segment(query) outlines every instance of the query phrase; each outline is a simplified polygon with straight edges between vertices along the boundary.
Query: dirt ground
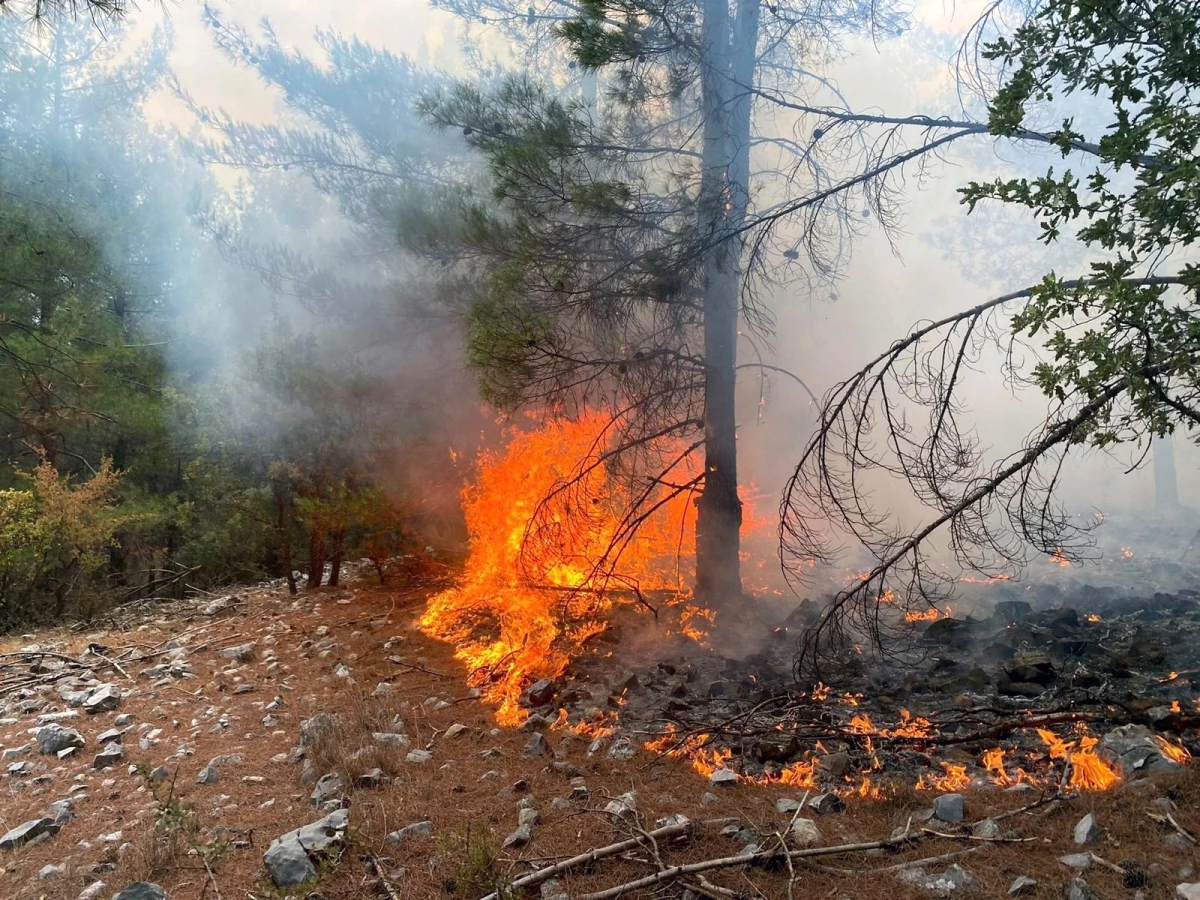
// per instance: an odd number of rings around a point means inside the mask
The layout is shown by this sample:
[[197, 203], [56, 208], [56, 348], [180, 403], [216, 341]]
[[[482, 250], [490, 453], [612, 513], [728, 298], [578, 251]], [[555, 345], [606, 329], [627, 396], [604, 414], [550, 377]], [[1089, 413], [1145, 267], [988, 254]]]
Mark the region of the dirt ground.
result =
[[[173, 900], [268, 898], [478, 898], [535, 868], [651, 829], [658, 817], [682, 813], [698, 826], [693, 839], [656, 848], [666, 866], [736, 855], [743, 843], [721, 830], [732, 824], [754, 831], [758, 845], [771, 848], [792, 817], [775, 811], [778, 798], [800, 799], [800, 792], [780, 786], [712, 786], [683, 762], [641, 753], [627, 761], [586, 754], [588, 740], [556, 730], [545, 732], [551, 754], [525, 756], [529, 733], [496, 728], [488, 707], [472, 696], [450, 647], [425, 638], [416, 627], [425, 591], [396, 592], [356, 584], [291, 597], [274, 590], [247, 591], [239, 605], [215, 616], [176, 611], [124, 630], [62, 631], [6, 639], [0, 653], [35, 644], [77, 657], [95, 642], [130, 675], [98, 663], [94, 673], [125, 693], [118, 709], [63, 721], [85, 735], [88, 744], [68, 760], [37, 754], [35, 716], [67, 709], [56, 693], [44, 693], [48, 705], [28, 714], [10, 697], [0, 749], [30, 745], [31, 773], [6, 776], [0, 832], [45, 815], [50, 802], [72, 796], [75, 816], [54, 836], [1, 854], [0, 898], [73, 900], [99, 879], [106, 886], [90, 895], [105, 900], [138, 879], [159, 883]], [[908, 823], [920, 839], [904, 847], [824, 856], [773, 871], [738, 864], [689, 879], [707, 897], [926, 899], [931, 891], [898, 878], [897, 863], [934, 858], [924, 871], [937, 874], [956, 861], [975, 877], [974, 896], [1001, 898], [1018, 875], [1037, 879], [1031, 897], [1063, 898], [1075, 873], [1057, 858], [1084, 851], [1100, 857], [1082, 875], [1097, 898], [1172, 898], [1179, 882], [1200, 881], [1196, 844], [1149, 817], [1168, 807], [1183, 832], [1200, 835], [1200, 777], [1188, 766], [1177, 775], [1043, 805], [1000, 820], [1004, 841], [973, 840], [951, 826], [936, 827], [945, 837], [919, 831], [932, 795], [897, 785], [886, 800], [850, 800], [845, 811], [815, 818], [822, 846], [881, 840]], [[273, 837], [320, 819], [302, 775], [305, 765], [289, 758], [304, 721], [323, 712], [341, 716], [337, 732], [307, 749], [313, 776], [339, 772], [347, 785], [350, 829], [341, 853], [325, 861], [315, 882], [285, 892], [272, 886], [261, 857]], [[559, 885], [572, 899], [656, 872], [652, 851], [640, 848], [564, 874]], [[1040, 795], [983, 785], [966, 790], [966, 823], [1036, 804]], [[171, 640], [186, 648], [195, 677], [156, 680], [138, 675]], [[124, 732], [125, 760], [101, 772], [92, 768], [97, 736], [122, 715], [133, 715]], [[528, 845], [502, 849], [523, 800], [541, 814]], [[602, 811], [611, 797], [636, 792], [638, 821], [618, 824]], [[1079, 848], [1071, 838], [1076, 821], [1091, 811], [1105, 831], [1098, 843]], [[410, 745], [388, 748], [370, 740], [400, 716]], [[390, 844], [385, 835], [425, 819], [433, 823], [432, 834]], [[683, 897], [685, 885], [671, 881], [626, 897]], [[221, 649], [254, 641], [254, 659], [240, 663], [218, 656]], [[585, 778], [588, 798], [564, 803], [572, 776]], [[220, 756], [215, 783], [196, 783], [202, 770]], [[375, 767], [386, 776], [374, 785], [352, 783]], [[406, 762], [410, 749], [430, 749], [429, 762]], [[167, 778], [154, 783], [147, 773], [165, 765]], [[47, 865], [59, 868], [50, 878], [38, 877]], [[446, 737], [455, 723], [466, 731]]]

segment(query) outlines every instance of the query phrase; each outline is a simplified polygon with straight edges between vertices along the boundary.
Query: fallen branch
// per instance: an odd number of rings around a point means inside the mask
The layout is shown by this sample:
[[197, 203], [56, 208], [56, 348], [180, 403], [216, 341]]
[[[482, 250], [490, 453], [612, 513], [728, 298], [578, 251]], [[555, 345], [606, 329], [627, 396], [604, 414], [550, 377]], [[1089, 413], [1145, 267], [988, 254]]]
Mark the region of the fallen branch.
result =
[[[515, 891], [523, 888], [535, 886], [562, 873], [605, 857], [613, 856], [644, 845], [644, 838], [640, 836], [621, 841], [604, 847], [593, 849], [565, 860], [554, 865], [543, 868], [517, 879], [510, 886], [510, 890]], [[654, 838], [667, 838], [688, 833], [693, 826], [691, 822], [679, 822], [645, 833]], [[500, 895], [494, 892], [485, 896], [480, 900], [499, 900]]]
[[[782, 853], [773, 850], [722, 858], [675, 866], [657, 873], [604, 890], [579, 896], [576, 900], [611, 900], [628, 892], [652, 886], [681, 877], [721, 868], [772, 862], [778, 859], [800, 859], [881, 849], [891, 849], [916, 837], [912, 837], [789, 851]], [[495, 895], [491, 895], [491, 900], [496, 900]]]
[[1197, 845], [1197, 839], [1182, 827], [1169, 813], [1161, 814], [1148, 811], [1147, 816], [1152, 820], [1160, 824], [1169, 825], [1179, 834], [1193, 845]]
[[373, 870], [377, 881], [383, 888], [390, 900], [402, 900], [401, 896], [396, 888], [387, 877], [383, 866], [378, 857], [372, 854], [370, 858], [371, 867]]

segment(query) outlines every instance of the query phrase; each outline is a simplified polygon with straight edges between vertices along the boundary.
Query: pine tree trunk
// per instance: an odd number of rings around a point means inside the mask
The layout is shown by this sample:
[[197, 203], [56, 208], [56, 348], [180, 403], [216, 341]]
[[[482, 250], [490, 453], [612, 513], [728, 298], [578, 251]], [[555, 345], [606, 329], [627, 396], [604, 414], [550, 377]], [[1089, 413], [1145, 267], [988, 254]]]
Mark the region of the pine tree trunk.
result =
[[726, 0], [705, 0], [702, 36], [704, 59], [702, 69], [703, 161], [700, 239], [707, 243], [704, 262], [705, 436], [705, 480], [698, 506], [696, 533], [697, 594], [706, 604], [717, 608], [733, 606], [741, 596], [740, 553], [741, 502], [738, 493], [736, 431], [736, 358], [740, 302], [742, 241], [738, 232], [747, 214], [751, 101], [743, 85], [753, 84], [760, 0], [739, 1], [735, 29]]
[[311, 527], [309, 542], [309, 570], [306, 587], [310, 589], [321, 586], [324, 575], [324, 568], [326, 560], [326, 547], [325, 536], [322, 530], [315, 525]]
[[328, 585], [334, 587], [339, 586], [340, 578], [340, 570], [344, 559], [345, 541], [345, 528], [338, 528], [334, 533], [333, 551], [331, 557], [331, 571]]

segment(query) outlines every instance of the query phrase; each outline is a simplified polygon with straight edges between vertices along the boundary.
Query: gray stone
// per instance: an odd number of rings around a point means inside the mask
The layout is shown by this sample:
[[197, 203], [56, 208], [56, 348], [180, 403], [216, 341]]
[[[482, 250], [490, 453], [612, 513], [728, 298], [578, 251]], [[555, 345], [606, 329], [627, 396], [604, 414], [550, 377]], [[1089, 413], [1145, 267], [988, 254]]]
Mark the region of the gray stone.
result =
[[535, 809], [531, 807], [520, 808], [518, 815], [518, 825], [531, 827], [540, 823], [540, 813]]
[[940, 874], [928, 874], [919, 869], [902, 869], [898, 877], [903, 881], [939, 896], [947, 896], [974, 891], [978, 886], [978, 881], [968, 870], [957, 864], [953, 864]]
[[39, 751], [42, 755], [57, 754], [64, 749], [84, 747], [86, 741], [77, 730], [65, 728], [55, 723], [51, 723], [38, 729], [36, 735]]
[[1065, 893], [1066, 900], [1096, 900], [1096, 896], [1084, 879], [1080, 878], [1075, 878], [1069, 884]]
[[1002, 830], [998, 824], [994, 819], [988, 818], [974, 824], [972, 828], [972, 835], [978, 838], [989, 840], [996, 840], [1002, 838]]
[[356, 780], [356, 784], [362, 787], [371, 788], [376, 788], [380, 786], [384, 783], [386, 777], [384, 772], [380, 767], [375, 767], [357, 776]]
[[113, 723], [116, 728], [123, 728], [132, 724], [135, 720], [135, 716], [131, 713], [126, 713], [117, 716], [114, 720]]
[[1076, 854], [1071, 854], [1059, 857], [1059, 862], [1077, 871], [1085, 871], [1090, 867], [1091, 863], [1090, 855], [1085, 853], [1080, 853]]
[[407, 746], [411, 743], [407, 735], [399, 733], [387, 732], [376, 732], [371, 736], [376, 743], [394, 747]]
[[530, 825], [522, 825], [506, 837], [502, 844], [503, 849], [523, 847], [532, 840], [532, 830]]
[[60, 827], [70, 820], [73, 815], [74, 805], [72, 801], [68, 799], [53, 801], [49, 807], [49, 811], [55, 825]]
[[520, 704], [527, 708], [544, 706], [554, 698], [556, 691], [552, 682], [545, 679], [536, 681], [524, 690], [519, 699]]
[[85, 713], [94, 714], [115, 710], [121, 704], [122, 696], [121, 691], [113, 684], [103, 684], [89, 691], [83, 701], [82, 705]]
[[534, 732], [525, 745], [523, 751], [524, 755], [534, 757], [544, 755], [549, 752], [549, 747], [545, 737], [541, 732]]
[[101, 881], [95, 881], [83, 889], [75, 900], [95, 900], [106, 889], [106, 884]]
[[789, 836], [797, 846], [802, 847], [815, 846], [821, 842], [821, 834], [815, 822], [811, 819], [799, 817], [794, 820], [789, 831]]
[[729, 786], [738, 784], [738, 776], [734, 771], [724, 768], [720, 768], [712, 772], [709, 777], [710, 783], [714, 785]]
[[294, 887], [317, 875], [315, 867], [293, 832], [272, 842], [265, 854], [263, 859], [274, 884], [279, 888]]
[[330, 846], [338, 843], [343, 839], [348, 823], [349, 810], [339, 809], [331, 812], [319, 821], [302, 827], [294, 832], [299, 843], [307, 851], [311, 853], [320, 853]]
[[125, 754], [124, 748], [119, 744], [110, 744], [94, 757], [93, 768], [97, 770], [102, 770], [117, 764], [124, 758]]
[[410, 763], [419, 764], [424, 764], [430, 762], [433, 756], [431, 751], [423, 749], [416, 749], [409, 752], [406, 756], [406, 761]]
[[636, 792], [631, 791], [624, 793], [608, 803], [604, 808], [604, 812], [613, 817], [619, 819], [632, 818], [637, 811]]
[[315, 716], [303, 722], [300, 727], [300, 747], [309, 747], [326, 735], [336, 731], [339, 726], [338, 716], [323, 713]]
[[196, 783], [204, 785], [213, 784], [219, 781], [221, 777], [220, 771], [211, 766], [206, 766], [199, 774]]
[[800, 802], [793, 799], [781, 798], [776, 801], [776, 808], [777, 812], [783, 815], [791, 815], [801, 808]]
[[26, 761], [11, 763], [7, 768], [7, 774], [11, 777], [23, 777], [32, 774], [32, 767], [30, 763]]
[[1127, 776], [1163, 773], [1178, 771], [1179, 765], [1164, 755], [1153, 731], [1143, 725], [1127, 725], [1118, 727], [1105, 734], [1098, 747], [1099, 754], [1110, 761], [1116, 762]]
[[1074, 842], [1079, 845], [1086, 845], [1094, 843], [1099, 840], [1103, 832], [1098, 823], [1094, 814], [1090, 813], [1079, 820], [1074, 829], [1073, 836]]
[[123, 737], [123, 733], [120, 729], [113, 728], [100, 733], [96, 738], [97, 744], [102, 746], [111, 743], [122, 743]]
[[808, 801], [807, 806], [819, 815], [826, 815], [834, 813], [844, 809], [844, 802], [835, 794], [831, 792], [816, 795]]
[[638, 751], [636, 746], [627, 739], [620, 739], [614, 743], [608, 752], [609, 758], [622, 761], [630, 760], [636, 756]]
[[231, 660], [240, 663], [247, 663], [253, 660], [255, 656], [255, 645], [253, 641], [245, 644], [225, 648], [219, 651], [218, 655], [223, 659]]
[[411, 839], [418, 838], [429, 837], [433, 832], [434, 827], [432, 821], [424, 821], [415, 823], [400, 829], [387, 835], [386, 840], [391, 844], [398, 844]]
[[10, 762], [20, 756], [27, 755], [31, 750], [30, 745], [27, 744], [5, 749], [0, 757], [0, 761], [6, 763]]
[[52, 864], [48, 864], [38, 871], [38, 880], [49, 880], [61, 876], [65, 870], [61, 867]]
[[443, 737], [446, 739], [454, 739], [464, 734], [467, 730], [467, 726], [460, 723], [454, 723], [445, 730]]
[[1200, 900], [1200, 883], [1181, 883], [1176, 886], [1175, 897], [1179, 900]]
[[1007, 894], [1011, 897], [1022, 896], [1034, 892], [1037, 887], [1037, 881], [1027, 876], [1019, 876], [1013, 882], [1008, 889]]
[[962, 821], [964, 813], [964, 796], [955, 792], [936, 797], [933, 802], [933, 815], [942, 822], [955, 823]]
[[541, 900], [570, 900], [569, 896], [562, 884], [556, 879], [551, 878], [543, 883], [540, 890], [540, 896]]
[[310, 796], [314, 806], [320, 806], [331, 800], [340, 799], [342, 792], [342, 779], [336, 774], [330, 773], [321, 777], [317, 782]]
[[52, 819], [43, 817], [38, 819], [31, 820], [17, 826], [0, 837], [0, 850], [10, 850], [23, 845], [39, 837], [43, 834], [53, 834], [57, 832], [58, 828]]
[[113, 900], [166, 900], [167, 894], [160, 885], [147, 882], [137, 882], [130, 885], [114, 896]]

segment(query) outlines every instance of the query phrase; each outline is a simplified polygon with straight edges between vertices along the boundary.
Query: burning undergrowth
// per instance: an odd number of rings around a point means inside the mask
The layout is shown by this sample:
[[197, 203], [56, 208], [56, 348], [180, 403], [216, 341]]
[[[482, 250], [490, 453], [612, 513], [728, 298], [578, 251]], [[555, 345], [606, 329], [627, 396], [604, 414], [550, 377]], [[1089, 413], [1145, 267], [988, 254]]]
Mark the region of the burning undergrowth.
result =
[[[642, 749], [682, 759], [715, 783], [782, 784], [839, 797], [880, 797], [897, 783], [940, 792], [987, 784], [1019, 790], [1100, 790], [1187, 762], [1200, 720], [1200, 595], [1187, 592], [1139, 597], [1126, 590], [1069, 582], [1031, 587], [993, 578], [962, 585], [982, 598], [970, 613], [946, 608], [908, 619], [916, 642], [879, 663], [847, 661], [823, 683], [800, 685], [792, 673], [797, 641], [821, 611], [809, 600], [784, 617], [769, 602], [749, 603], [738, 627], [755, 651], [728, 656], [708, 646], [707, 632], [724, 626], [692, 601], [688, 588], [692, 574], [695, 463], [684, 445], [665, 439], [652, 449], [668, 473], [652, 480], [616, 471], [607, 452], [610, 420], [591, 412], [575, 420], [555, 419], [535, 430], [514, 430], [505, 453], [485, 455], [462, 501], [473, 544], [461, 584], [432, 598], [421, 621], [425, 631], [454, 644], [474, 683], [496, 707], [500, 724], [566, 729], [593, 741], [589, 753], [633, 754]], [[1051, 559], [1048, 568], [1072, 578], [1070, 567]]]

